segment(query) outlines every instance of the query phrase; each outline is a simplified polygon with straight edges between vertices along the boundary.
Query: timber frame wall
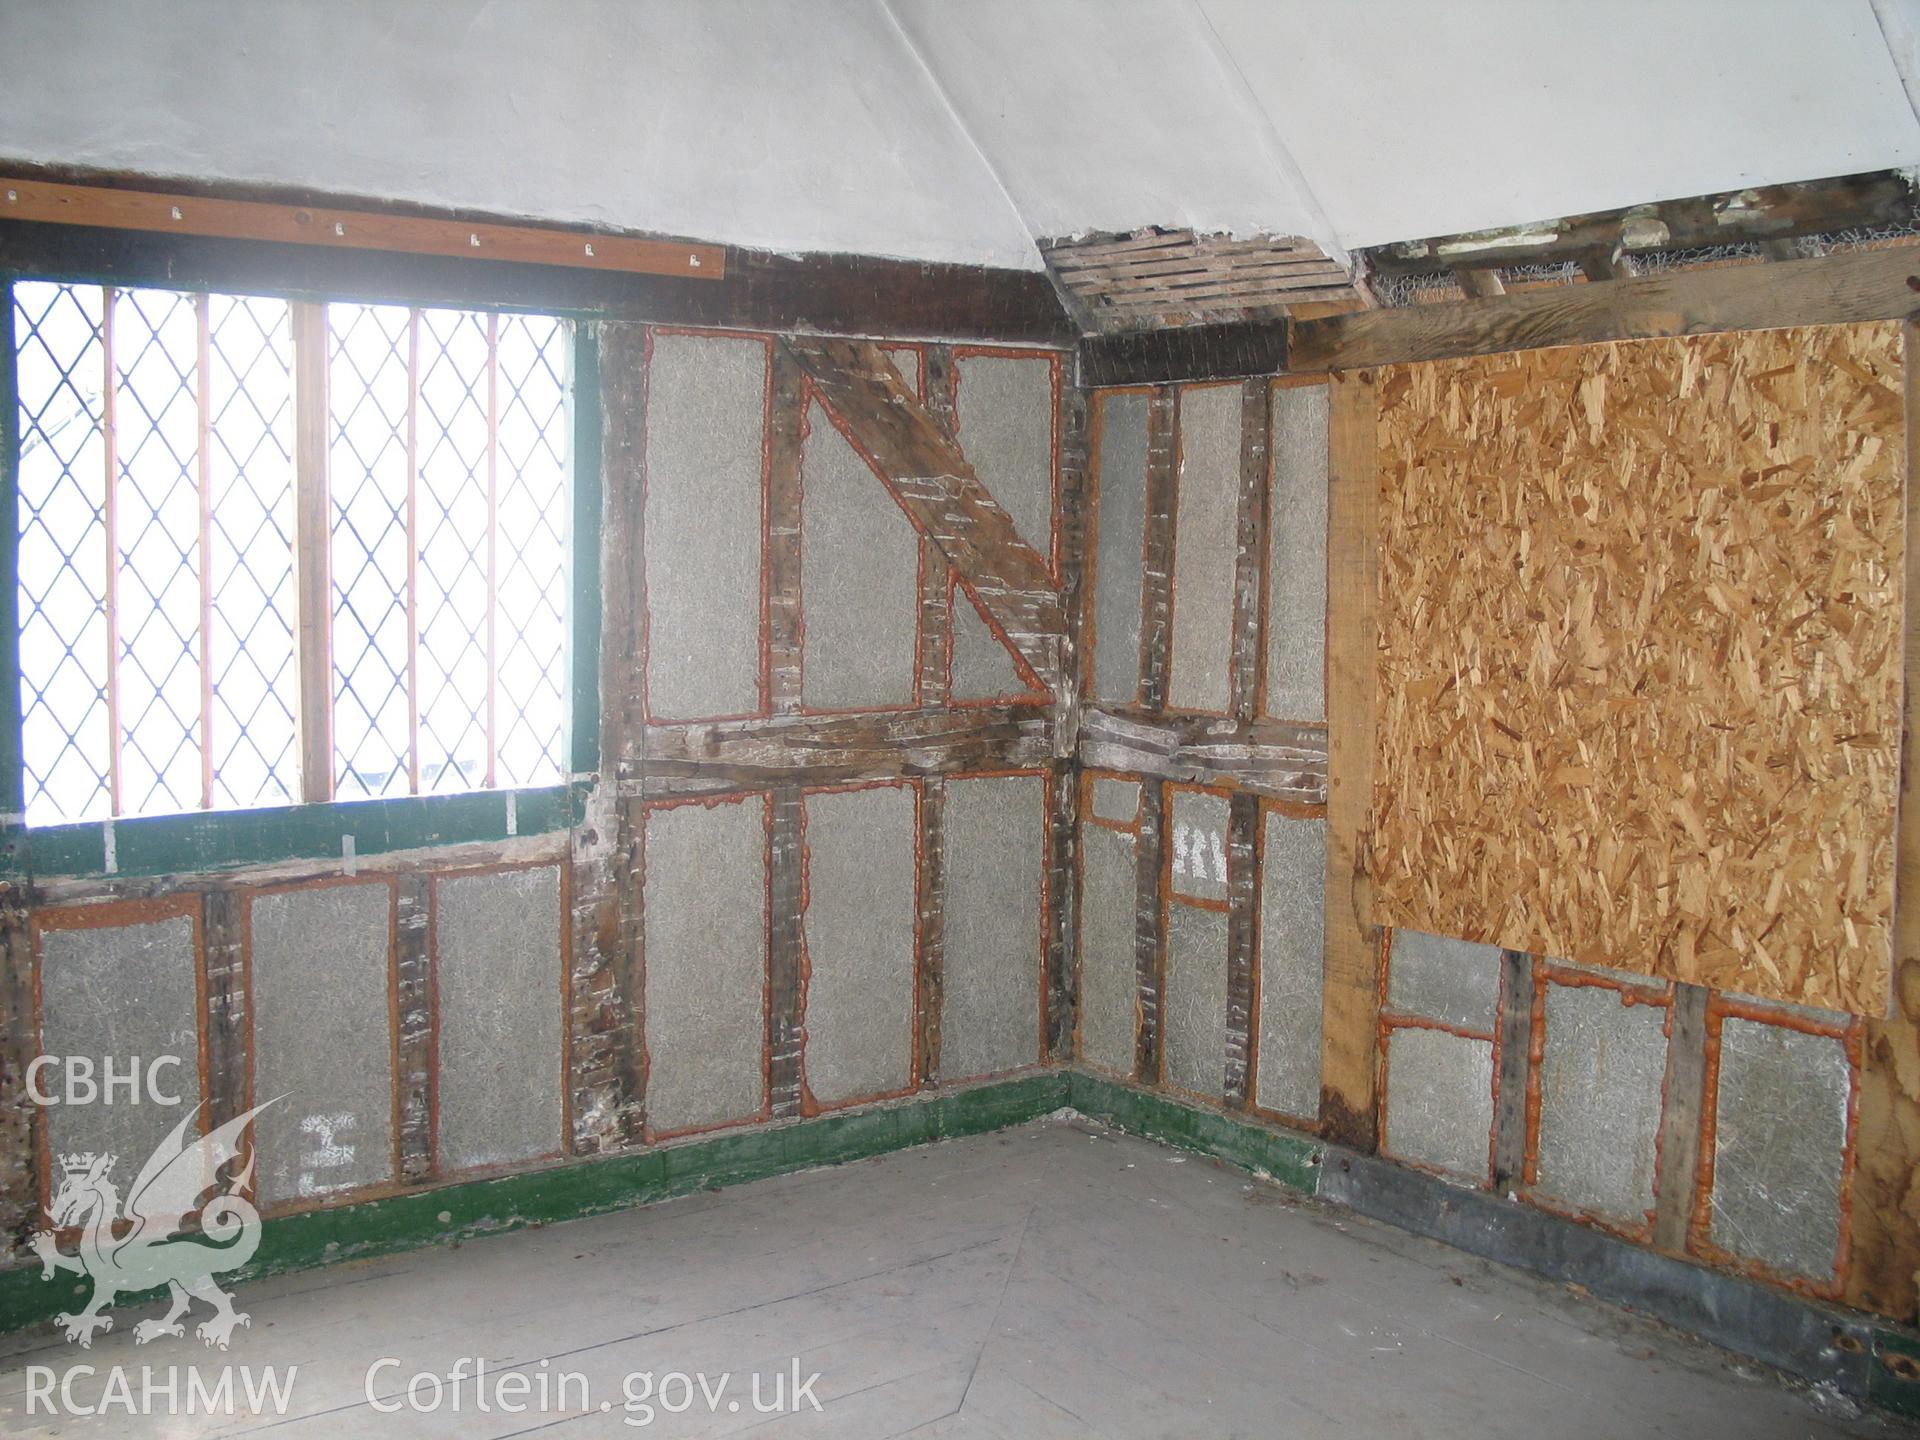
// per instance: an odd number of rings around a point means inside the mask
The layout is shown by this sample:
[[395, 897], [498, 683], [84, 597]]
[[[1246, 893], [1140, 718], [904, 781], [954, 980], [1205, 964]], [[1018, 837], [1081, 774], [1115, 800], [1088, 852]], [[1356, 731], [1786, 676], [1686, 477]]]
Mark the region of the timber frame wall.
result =
[[[1144, 685], [1138, 705], [1101, 708], [1084, 702], [1089, 390], [1063, 384], [1058, 425], [1059, 585], [1047, 584], [989, 522], [962, 534], [930, 534], [940, 495], [898, 492], [929, 544], [1001, 599], [988, 613], [1053, 690], [1050, 702], [966, 707], [936, 703], [906, 711], [653, 726], [640, 713], [638, 549], [645, 343], [649, 323], [943, 337], [925, 350], [930, 372], [951, 364], [950, 341], [1070, 344], [1063, 315], [1024, 278], [935, 267], [729, 257], [728, 279], [688, 298], [653, 280], [441, 261], [105, 231], [67, 231], [50, 247], [44, 227], [0, 223], [0, 273], [424, 302], [515, 305], [573, 315], [593, 336], [600, 424], [590, 438], [600, 473], [599, 671], [593, 755], [534, 836], [421, 829], [417, 843], [366, 865], [395, 886], [402, 1049], [401, 1190], [436, 1183], [420, 1143], [428, 1112], [429, 877], [474, 867], [565, 862], [567, 1158], [621, 1151], [647, 1143], [638, 890], [639, 807], [668, 796], [771, 789], [777, 828], [784, 796], [804, 787], [906, 779], [922, 781], [922, 947], [917, 1086], [937, 1083], [940, 781], [950, 774], [1036, 769], [1050, 776], [1043, 959], [1045, 1059], [1075, 1060], [1077, 856], [1083, 774], [1095, 770], [1143, 780], [1140, 863], [1160, 868], [1169, 785], [1196, 785], [1228, 795], [1235, 854], [1252, 849], [1263, 804], [1328, 819], [1322, 1089], [1316, 1133], [1362, 1152], [1376, 1149], [1382, 933], [1372, 922], [1364, 867], [1373, 746], [1373, 365], [1413, 359], [1706, 330], [1912, 317], [1920, 312], [1920, 253], [1900, 250], [1542, 292], [1277, 326], [1230, 326], [1122, 345], [1091, 341], [1079, 356], [1082, 381], [1152, 385]], [[1164, 556], [1174, 381], [1243, 379], [1243, 478], [1263, 462], [1267, 390], [1282, 354], [1295, 373], [1327, 376], [1331, 388], [1326, 727], [1257, 718], [1256, 664], [1237, 664], [1231, 714], [1170, 713], [1164, 704], [1170, 568]], [[45, 905], [160, 902], [198, 913], [202, 935], [206, 1094], [217, 1117], [245, 1108], [244, 963], [232, 934], [236, 893], [268, 885], [326, 882], [338, 860], [288, 858], [218, 873], [186, 864], [116, 877], [65, 866], [14, 876], [0, 893], [0, 1223], [17, 1246], [39, 1221], [38, 1121], [20, 1082], [33, 1044], [32, 913]], [[1920, 1238], [1920, 778], [1903, 765], [1893, 1013], [1864, 1022], [1849, 1303], [1911, 1320]], [[900, 480], [961, 467], [917, 461], [953, 445], [936, 424], [889, 432], [873, 419], [890, 393], [865, 344], [792, 337], [776, 345], [775, 387], [806, 373], [832, 394], [879, 470]], [[1243, 881], [1230, 896], [1227, 1111], [1249, 1111], [1253, 904]], [[784, 1060], [794, 1024], [791, 963], [779, 914], [770, 916], [769, 1080], [775, 1118], [798, 1111]], [[1166, 919], [1159, 905], [1136, 916], [1141, 1006], [1134, 1083], [1159, 1083], [1158, 981]], [[1259, 656], [1260, 487], [1242, 485], [1234, 655]], [[1920, 626], [1910, 612], [1906, 643], [1908, 735], [1920, 700]], [[1909, 326], [1907, 382], [1911, 474], [1920, 388]], [[1908, 566], [1920, 568], [1920, 524], [1910, 484]], [[921, 653], [923, 678], [945, 669], [931, 647]], [[949, 603], [936, 585], [922, 591], [923, 611]], [[788, 439], [773, 435], [772, 465], [786, 466]], [[773, 614], [784, 615], [776, 553]]]

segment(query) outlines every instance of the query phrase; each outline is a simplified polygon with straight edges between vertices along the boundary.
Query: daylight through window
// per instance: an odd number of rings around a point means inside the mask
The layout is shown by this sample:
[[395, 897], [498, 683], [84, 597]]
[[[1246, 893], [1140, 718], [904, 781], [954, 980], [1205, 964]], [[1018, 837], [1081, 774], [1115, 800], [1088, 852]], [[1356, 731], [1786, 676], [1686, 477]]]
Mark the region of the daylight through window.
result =
[[[555, 783], [563, 777], [570, 528], [569, 326], [551, 317], [343, 304], [312, 308], [274, 299], [20, 281], [14, 286], [20, 433], [18, 476], [20, 656], [26, 820], [33, 823]], [[305, 566], [324, 567], [325, 615], [299, 613]], [[303, 663], [326, 677], [302, 686]]]

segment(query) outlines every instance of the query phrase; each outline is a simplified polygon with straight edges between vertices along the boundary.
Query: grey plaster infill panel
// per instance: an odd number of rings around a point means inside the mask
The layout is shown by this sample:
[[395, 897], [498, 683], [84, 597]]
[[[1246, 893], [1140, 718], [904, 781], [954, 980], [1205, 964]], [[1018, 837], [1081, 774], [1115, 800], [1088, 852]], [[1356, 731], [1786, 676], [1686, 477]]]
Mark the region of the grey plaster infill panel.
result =
[[[50, 1153], [111, 1153], [117, 1157], [116, 1173], [131, 1178], [183, 1118], [200, 1104], [198, 968], [195, 922], [181, 916], [116, 927], [44, 928], [40, 931], [41, 1053], [63, 1057], [60, 1071], [41, 1075], [43, 1091], [64, 1102], [42, 1108]], [[95, 1083], [103, 1083], [109, 1059], [120, 1075], [137, 1059], [142, 1075], [142, 1103], [76, 1103], [78, 1095], [69, 1089], [68, 1056], [91, 1059]], [[144, 1100], [147, 1069], [163, 1057], [178, 1057], [154, 1075], [156, 1088], [180, 1100], [176, 1106]]]
[[1117, 393], [1100, 396], [1097, 497], [1095, 507], [1092, 630], [1094, 698], [1111, 703], [1132, 704], [1138, 697], [1144, 570], [1144, 529], [1148, 396], [1138, 393]]
[[1095, 776], [1091, 788], [1092, 814], [1097, 818], [1127, 825], [1134, 824], [1138, 819], [1140, 800], [1140, 784], [1136, 781]]
[[1225, 1086], [1228, 916], [1222, 911], [1174, 902], [1167, 907], [1167, 979], [1161, 1003], [1164, 1031], [1165, 1081], [1176, 1088], [1212, 1099], [1221, 1098]]
[[1045, 783], [1040, 777], [953, 778], [947, 783], [945, 821], [946, 903], [940, 1079], [947, 1080], [997, 1073], [1038, 1062], [1042, 876], [1046, 860]]
[[914, 1029], [917, 886], [915, 797], [911, 788], [891, 786], [805, 795], [807, 903], [803, 921], [808, 969], [804, 1022], [806, 1082], [815, 1100], [827, 1105], [904, 1089], [911, 1083]]
[[1172, 620], [1167, 704], [1170, 708], [1219, 711], [1227, 709], [1238, 536], [1238, 510], [1243, 396], [1238, 385], [1188, 387], [1182, 393], [1180, 407], [1179, 475], [1176, 502]]
[[262, 894], [250, 901], [250, 976], [255, 1098], [258, 1104], [277, 1099], [255, 1119], [259, 1197], [264, 1204], [314, 1200], [393, 1180], [393, 1038], [390, 1000], [392, 888], [377, 881]]
[[1264, 820], [1263, 869], [1261, 878], [1259, 1025], [1255, 1101], [1262, 1108], [1309, 1121], [1317, 1119], [1320, 1099], [1323, 1016], [1324, 910], [1326, 866], [1326, 822], [1322, 819], [1293, 819], [1269, 811]]
[[1565, 1204], [1634, 1225], [1645, 1224], [1655, 1203], [1654, 1182], [1667, 1053], [1665, 1006], [1624, 1002], [1617, 992], [1598, 986], [1547, 983], [1544, 998], [1545, 1033], [1541, 1064], [1537, 1187], [1549, 1197]]
[[1493, 1044], [1427, 1028], [1393, 1028], [1388, 1035], [1386, 1127], [1383, 1148], [1392, 1156], [1428, 1166], [1483, 1185], [1489, 1177], [1493, 1113]]
[[1134, 1071], [1137, 1000], [1134, 918], [1137, 877], [1134, 838], [1093, 824], [1081, 827], [1083, 890], [1080, 909], [1080, 1030], [1082, 1059], [1115, 1073], [1129, 1075]]
[[951, 648], [950, 661], [951, 693], [955, 698], [972, 700], [1024, 696], [1033, 693], [1018, 669], [1012, 652], [990, 627], [963, 588], [955, 586], [951, 610]]
[[958, 438], [963, 452], [981, 482], [1012, 518], [1018, 535], [1051, 564], [1054, 508], [1053, 446], [1054, 432], [1053, 362], [1050, 356], [960, 355], [956, 360]]
[[1497, 1024], [1501, 965], [1499, 948], [1399, 928], [1393, 932], [1388, 974], [1387, 1004], [1392, 1010], [1468, 1029], [1491, 1033]]
[[564, 987], [559, 867], [542, 867], [439, 878], [434, 881], [435, 968], [438, 1064], [436, 1165], [443, 1172], [522, 1161], [556, 1153], [563, 1148]]
[[1763, 1262], [1774, 1268], [1826, 1283], [1833, 1276], [1840, 1236], [1840, 1200], [1851, 1076], [1845, 1048], [1839, 1039], [1730, 1016], [1721, 1022], [1710, 1228], [1714, 1243], [1729, 1252]]
[[1272, 400], [1266, 695], [1266, 714], [1282, 718], [1306, 721], [1324, 720], [1328, 459], [1328, 391], [1325, 385], [1275, 387]]
[[1177, 788], [1172, 791], [1169, 868], [1173, 893], [1201, 899], [1223, 899], [1227, 898], [1229, 801], [1223, 796]]
[[649, 1123], [656, 1132], [685, 1130], [758, 1117], [767, 1103], [764, 1066], [767, 921], [766, 798], [756, 795], [717, 804], [692, 803], [649, 809], [645, 820], [643, 898], [646, 991], [644, 1012]]
[[761, 538], [768, 349], [759, 341], [735, 337], [656, 334], [652, 340], [647, 389], [643, 542], [648, 614], [646, 677], [648, 713], [661, 719], [691, 719], [754, 713], [760, 704]]
[[818, 709], [876, 708], [913, 702], [917, 677], [919, 537], [909, 519], [817, 403], [809, 406], [809, 432], [803, 449], [801, 579], [803, 619], [802, 684], [804, 703]]

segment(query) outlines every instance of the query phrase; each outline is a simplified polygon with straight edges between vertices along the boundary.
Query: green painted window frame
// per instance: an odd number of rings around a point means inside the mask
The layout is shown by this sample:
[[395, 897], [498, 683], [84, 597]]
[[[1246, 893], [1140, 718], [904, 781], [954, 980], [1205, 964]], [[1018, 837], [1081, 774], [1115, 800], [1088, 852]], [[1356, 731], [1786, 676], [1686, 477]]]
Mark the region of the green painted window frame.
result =
[[[599, 768], [602, 449], [599, 337], [593, 314], [460, 302], [459, 309], [551, 315], [570, 323], [573, 341], [570, 401], [573, 451], [571, 539], [572, 609], [568, 648], [570, 709], [567, 780], [547, 786], [181, 813], [43, 826], [25, 825], [18, 611], [18, 469], [20, 436], [13, 284], [22, 279], [55, 283], [178, 286], [159, 274], [148, 280], [36, 271], [31, 274], [0, 271], [0, 313], [5, 313], [5, 344], [0, 346], [0, 508], [8, 518], [0, 528], [0, 879], [156, 875], [379, 854], [564, 832], [573, 826], [589, 784]], [[245, 288], [227, 292], [308, 301], [352, 301], [353, 297]]]

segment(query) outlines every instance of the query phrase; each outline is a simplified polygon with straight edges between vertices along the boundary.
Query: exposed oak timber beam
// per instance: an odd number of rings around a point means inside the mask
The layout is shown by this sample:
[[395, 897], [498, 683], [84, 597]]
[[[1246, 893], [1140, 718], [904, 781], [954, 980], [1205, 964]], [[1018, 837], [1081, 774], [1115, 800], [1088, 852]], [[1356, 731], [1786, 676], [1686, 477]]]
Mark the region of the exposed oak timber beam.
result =
[[1241, 721], [1214, 715], [1153, 714], [1145, 710], [1087, 707], [1082, 712], [1079, 757], [1083, 766], [1193, 784], [1228, 785], [1302, 807], [1320, 807], [1326, 803], [1327, 748], [1325, 726], [1268, 719]]
[[649, 726], [644, 733], [641, 789], [647, 796], [706, 793], [760, 788], [803, 780], [810, 785], [939, 776], [964, 771], [1045, 767], [1052, 759], [1052, 718], [1046, 710], [1029, 705], [1008, 704], [945, 709], [816, 716], [807, 715]]
[[1362, 312], [1295, 324], [1290, 335], [1289, 368], [1302, 373], [1452, 358], [1503, 351], [1749, 329], [1911, 318], [1920, 313], [1920, 247], [1899, 246], [1795, 261], [1728, 267], [1525, 291], [1491, 299]]
[[1848, 1238], [1846, 1301], [1912, 1323], [1920, 1309], [1920, 756], [1914, 748], [1920, 741], [1920, 326], [1908, 324], [1904, 338], [1907, 483], [1905, 493], [1905, 624], [1902, 725], [1903, 747], [1897, 815], [1893, 974], [1888, 1014], [1867, 1018], [1857, 1100], [1856, 1169], [1852, 1184], [1852, 1221]]
[[478, 265], [463, 259], [362, 250], [334, 250], [274, 242], [38, 224], [0, 219], [0, 269], [24, 276], [275, 295], [308, 300], [333, 298], [385, 303], [503, 307], [663, 324], [818, 333], [883, 333], [897, 339], [938, 338], [1071, 346], [1079, 333], [1042, 272], [844, 255], [792, 255], [728, 248], [725, 278], [693, 285], [681, 278], [579, 270], [507, 261]]
[[1324, 960], [1321, 1111], [1322, 1132], [1338, 1143], [1371, 1152], [1377, 1140], [1379, 1063], [1380, 931], [1373, 921], [1369, 860], [1377, 688], [1375, 638], [1377, 547], [1376, 393], [1373, 376], [1365, 372], [1338, 375], [1330, 388], [1327, 626], [1327, 867], [1324, 894]]
[[1271, 321], [1262, 323], [1219, 323], [1125, 332], [1085, 338], [1078, 351], [1081, 384], [1098, 387], [1156, 384], [1188, 380], [1234, 378], [1272, 374], [1287, 368], [1285, 325]]
[[1518, 264], [1549, 264], [1621, 248], [1630, 253], [1788, 240], [1800, 236], [1911, 223], [1916, 217], [1913, 188], [1902, 173], [1884, 171], [1677, 199], [1499, 229], [1378, 246], [1366, 252], [1369, 269], [1382, 276], [1434, 273], [1443, 270], [1497, 269]]
[[920, 533], [933, 540], [996, 628], [1048, 686], [1057, 687], [1070, 672], [1064, 605], [1046, 559], [1018, 536], [1011, 519], [976, 476], [960, 448], [913, 392], [878, 345], [868, 341], [790, 337], [780, 342], [808, 374], [827, 409], [869, 461]]

